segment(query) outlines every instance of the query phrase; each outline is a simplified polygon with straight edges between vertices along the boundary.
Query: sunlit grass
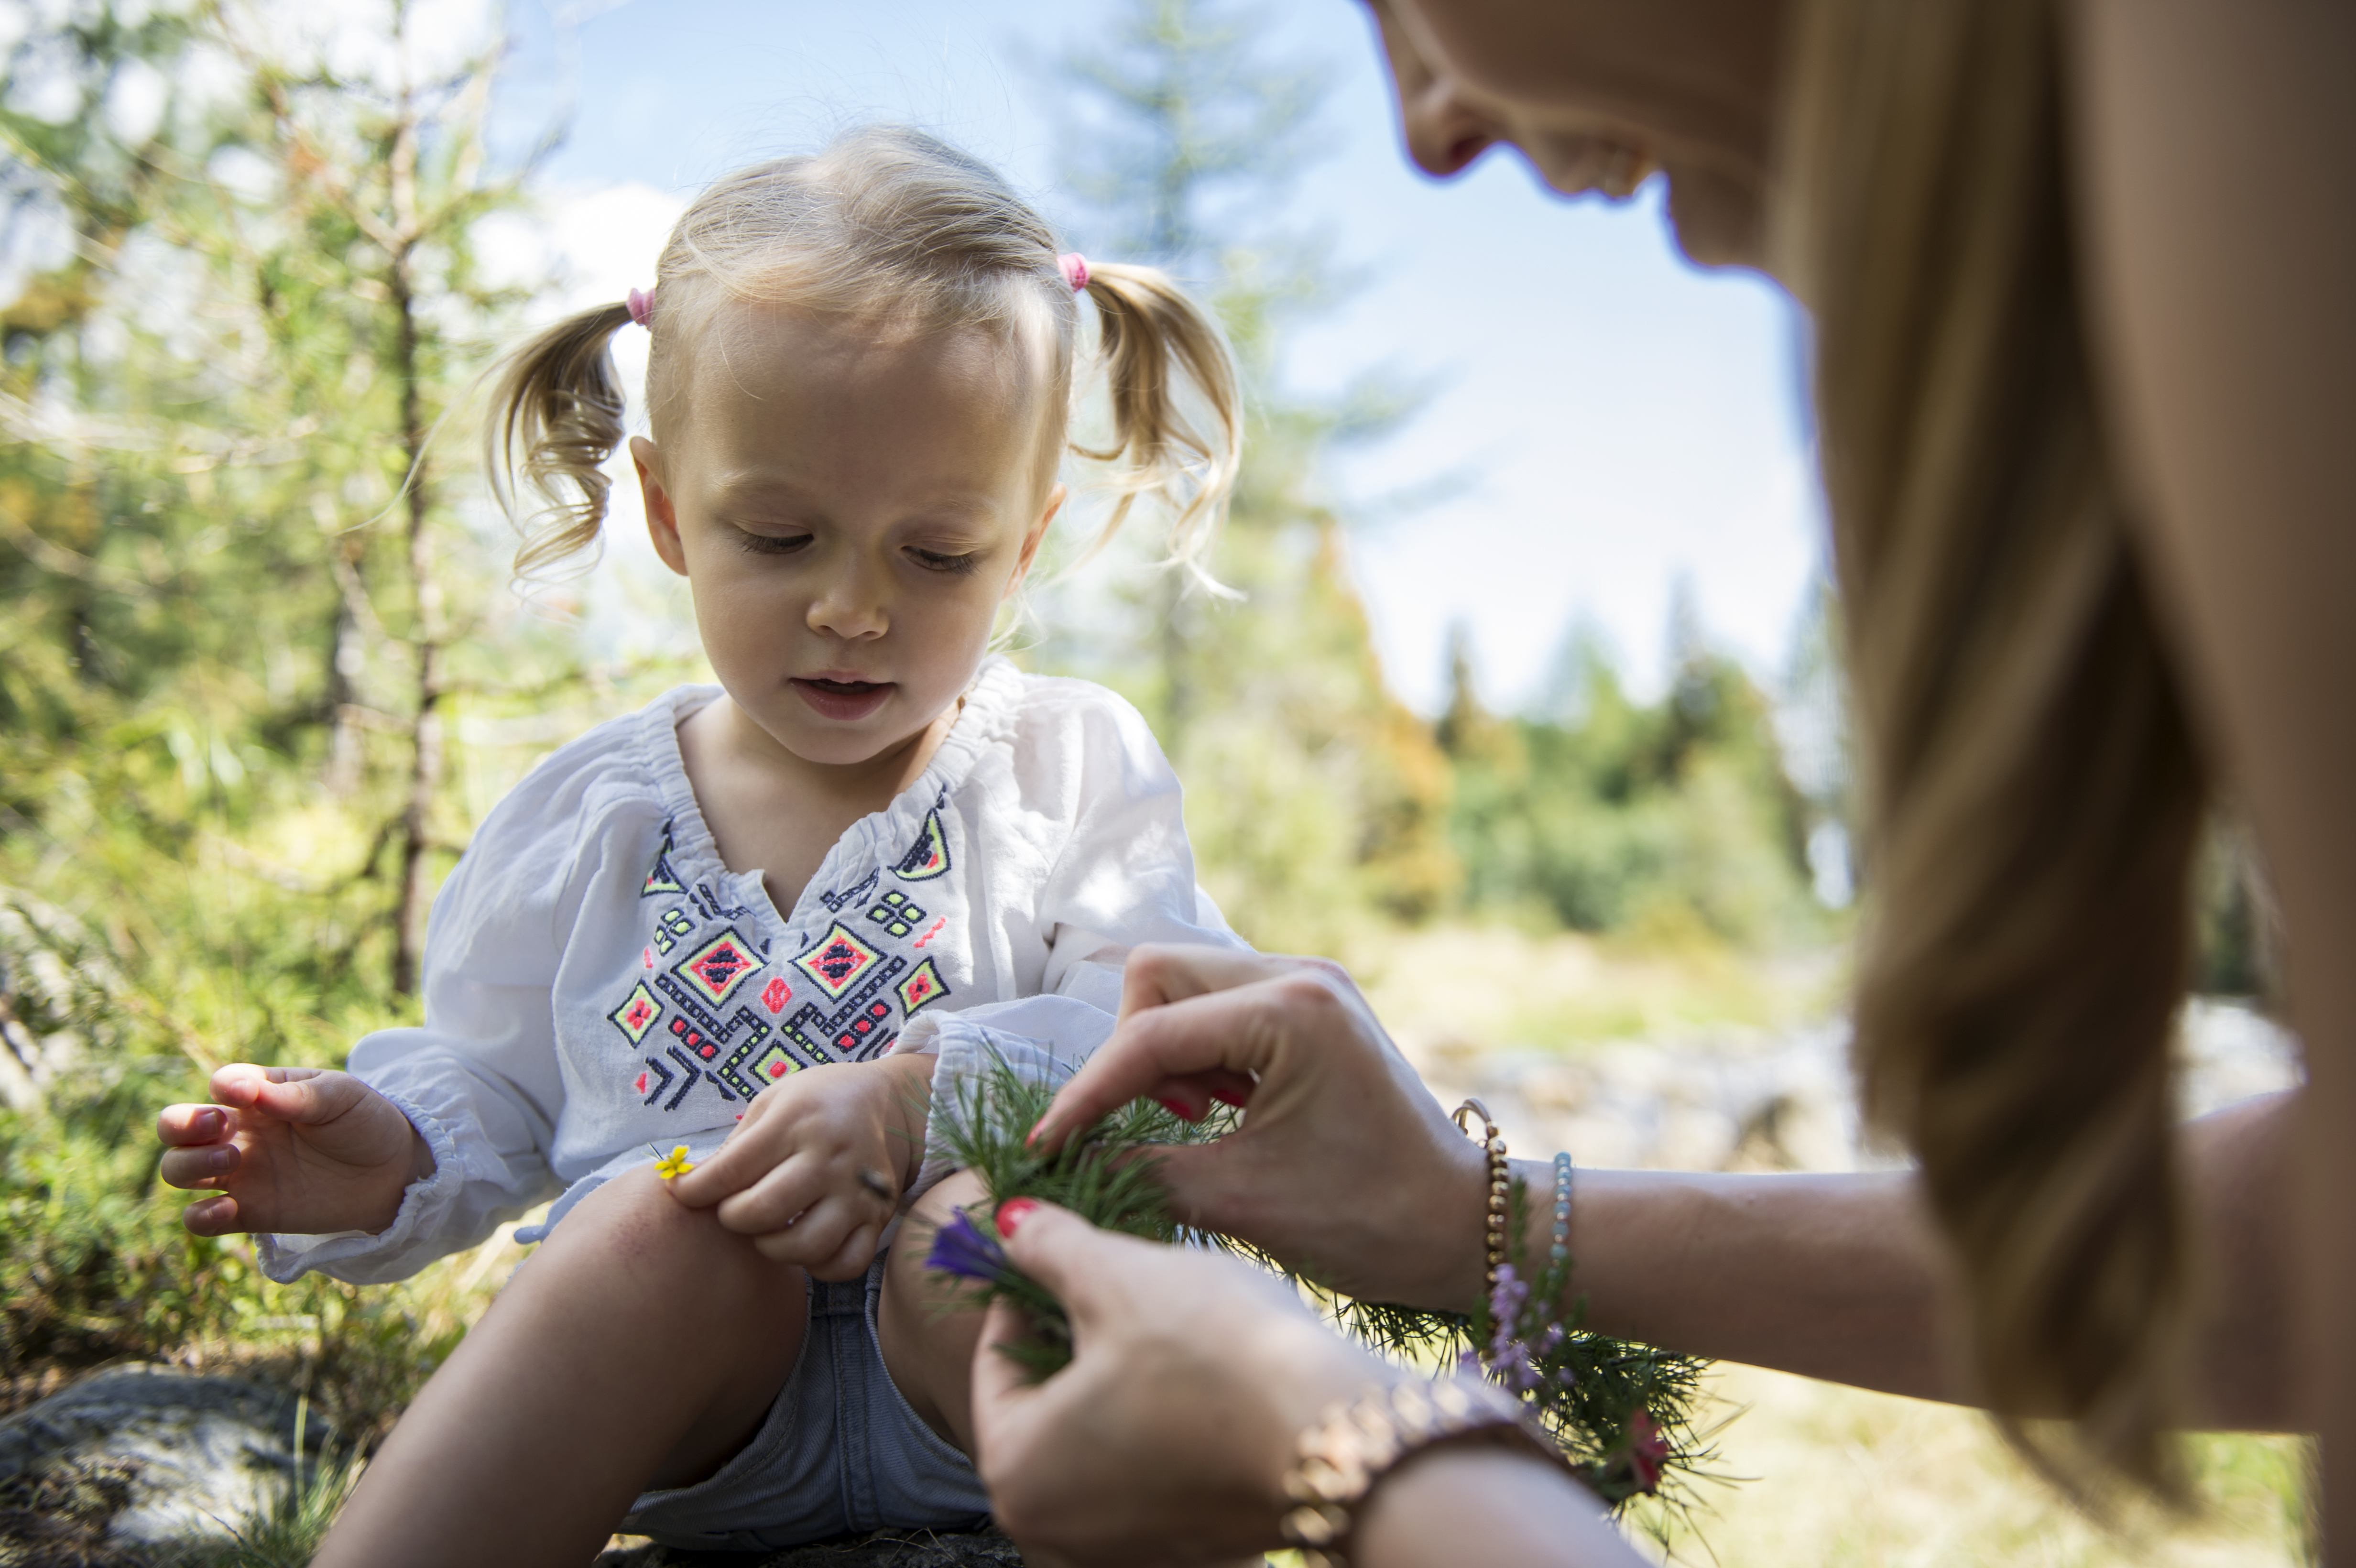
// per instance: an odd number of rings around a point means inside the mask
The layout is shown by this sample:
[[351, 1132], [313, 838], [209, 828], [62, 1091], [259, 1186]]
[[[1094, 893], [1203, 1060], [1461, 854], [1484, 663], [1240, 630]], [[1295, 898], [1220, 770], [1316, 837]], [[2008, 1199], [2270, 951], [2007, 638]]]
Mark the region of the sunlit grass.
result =
[[1740, 1412], [1717, 1439], [1729, 1486], [1698, 1488], [1705, 1506], [1676, 1541], [1668, 1561], [1741, 1568], [1928, 1568], [1985, 1563], [2029, 1568], [2231, 1568], [2306, 1563], [2303, 1442], [2290, 1438], [2211, 1435], [2191, 1439], [2190, 1456], [2201, 1500], [2193, 1518], [2173, 1520], [2153, 1509], [2132, 1514], [2114, 1531], [2092, 1522], [2029, 1472], [1977, 1413], [1747, 1368], [1725, 1367], [1714, 1385], [1719, 1398]]

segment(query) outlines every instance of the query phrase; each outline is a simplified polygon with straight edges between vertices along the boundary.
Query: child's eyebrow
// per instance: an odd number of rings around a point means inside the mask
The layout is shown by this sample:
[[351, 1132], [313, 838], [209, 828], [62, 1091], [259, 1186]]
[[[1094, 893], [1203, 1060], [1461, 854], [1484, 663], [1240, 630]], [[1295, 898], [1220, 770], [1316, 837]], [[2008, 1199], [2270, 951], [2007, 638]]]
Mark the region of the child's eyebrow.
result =
[[[815, 490], [781, 471], [748, 469], [716, 476], [709, 492], [712, 504], [722, 508], [756, 504], [780, 505], [821, 515], [834, 510]], [[894, 498], [894, 511], [905, 519], [988, 528], [999, 521], [1005, 508], [1002, 499], [987, 489], [967, 485], [947, 485], [930, 493], [918, 492]]]

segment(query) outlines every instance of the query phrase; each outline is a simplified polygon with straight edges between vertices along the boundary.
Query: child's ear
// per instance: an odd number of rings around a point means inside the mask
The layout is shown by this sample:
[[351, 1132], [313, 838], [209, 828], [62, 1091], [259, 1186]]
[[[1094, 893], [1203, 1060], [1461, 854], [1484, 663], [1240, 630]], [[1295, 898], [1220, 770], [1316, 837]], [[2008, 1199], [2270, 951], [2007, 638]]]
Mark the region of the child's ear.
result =
[[683, 577], [688, 572], [679, 530], [676, 509], [663, 481], [660, 452], [649, 439], [635, 436], [629, 442], [633, 463], [639, 479], [650, 539], [659, 556], [670, 570]]
[[1006, 587], [1005, 595], [1010, 596], [1025, 579], [1050, 525], [1067, 498], [1067, 487], [1059, 482], [1051, 490], [1038, 517], [1029, 528], [1023, 541], [1016, 569]]

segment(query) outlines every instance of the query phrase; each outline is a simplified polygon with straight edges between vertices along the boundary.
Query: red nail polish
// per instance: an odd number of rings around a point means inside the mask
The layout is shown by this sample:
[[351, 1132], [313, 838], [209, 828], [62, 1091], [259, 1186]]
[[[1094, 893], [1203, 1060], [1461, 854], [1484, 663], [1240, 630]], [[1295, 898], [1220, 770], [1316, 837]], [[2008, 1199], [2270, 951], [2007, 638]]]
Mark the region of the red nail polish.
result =
[[995, 1216], [997, 1227], [1002, 1236], [1012, 1237], [1021, 1222], [1039, 1207], [1037, 1200], [1030, 1198], [1015, 1198], [999, 1206]]
[[1209, 1092], [1212, 1098], [1221, 1104], [1233, 1107], [1242, 1107], [1248, 1104], [1248, 1095], [1230, 1089], [1214, 1089]]

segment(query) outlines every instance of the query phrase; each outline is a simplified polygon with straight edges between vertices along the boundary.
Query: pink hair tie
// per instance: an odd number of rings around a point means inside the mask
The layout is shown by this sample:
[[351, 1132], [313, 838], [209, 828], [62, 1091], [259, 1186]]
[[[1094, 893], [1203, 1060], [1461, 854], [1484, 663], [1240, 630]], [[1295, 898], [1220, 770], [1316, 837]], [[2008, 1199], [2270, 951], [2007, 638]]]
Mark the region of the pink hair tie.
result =
[[1084, 256], [1077, 252], [1058, 255], [1057, 263], [1064, 277], [1075, 293], [1084, 291], [1088, 284], [1090, 274], [1087, 263]]
[[634, 287], [629, 290], [626, 301], [626, 307], [633, 321], [643, 328], [648, 327], [651, 310], [652, 300], [650, 295]]

